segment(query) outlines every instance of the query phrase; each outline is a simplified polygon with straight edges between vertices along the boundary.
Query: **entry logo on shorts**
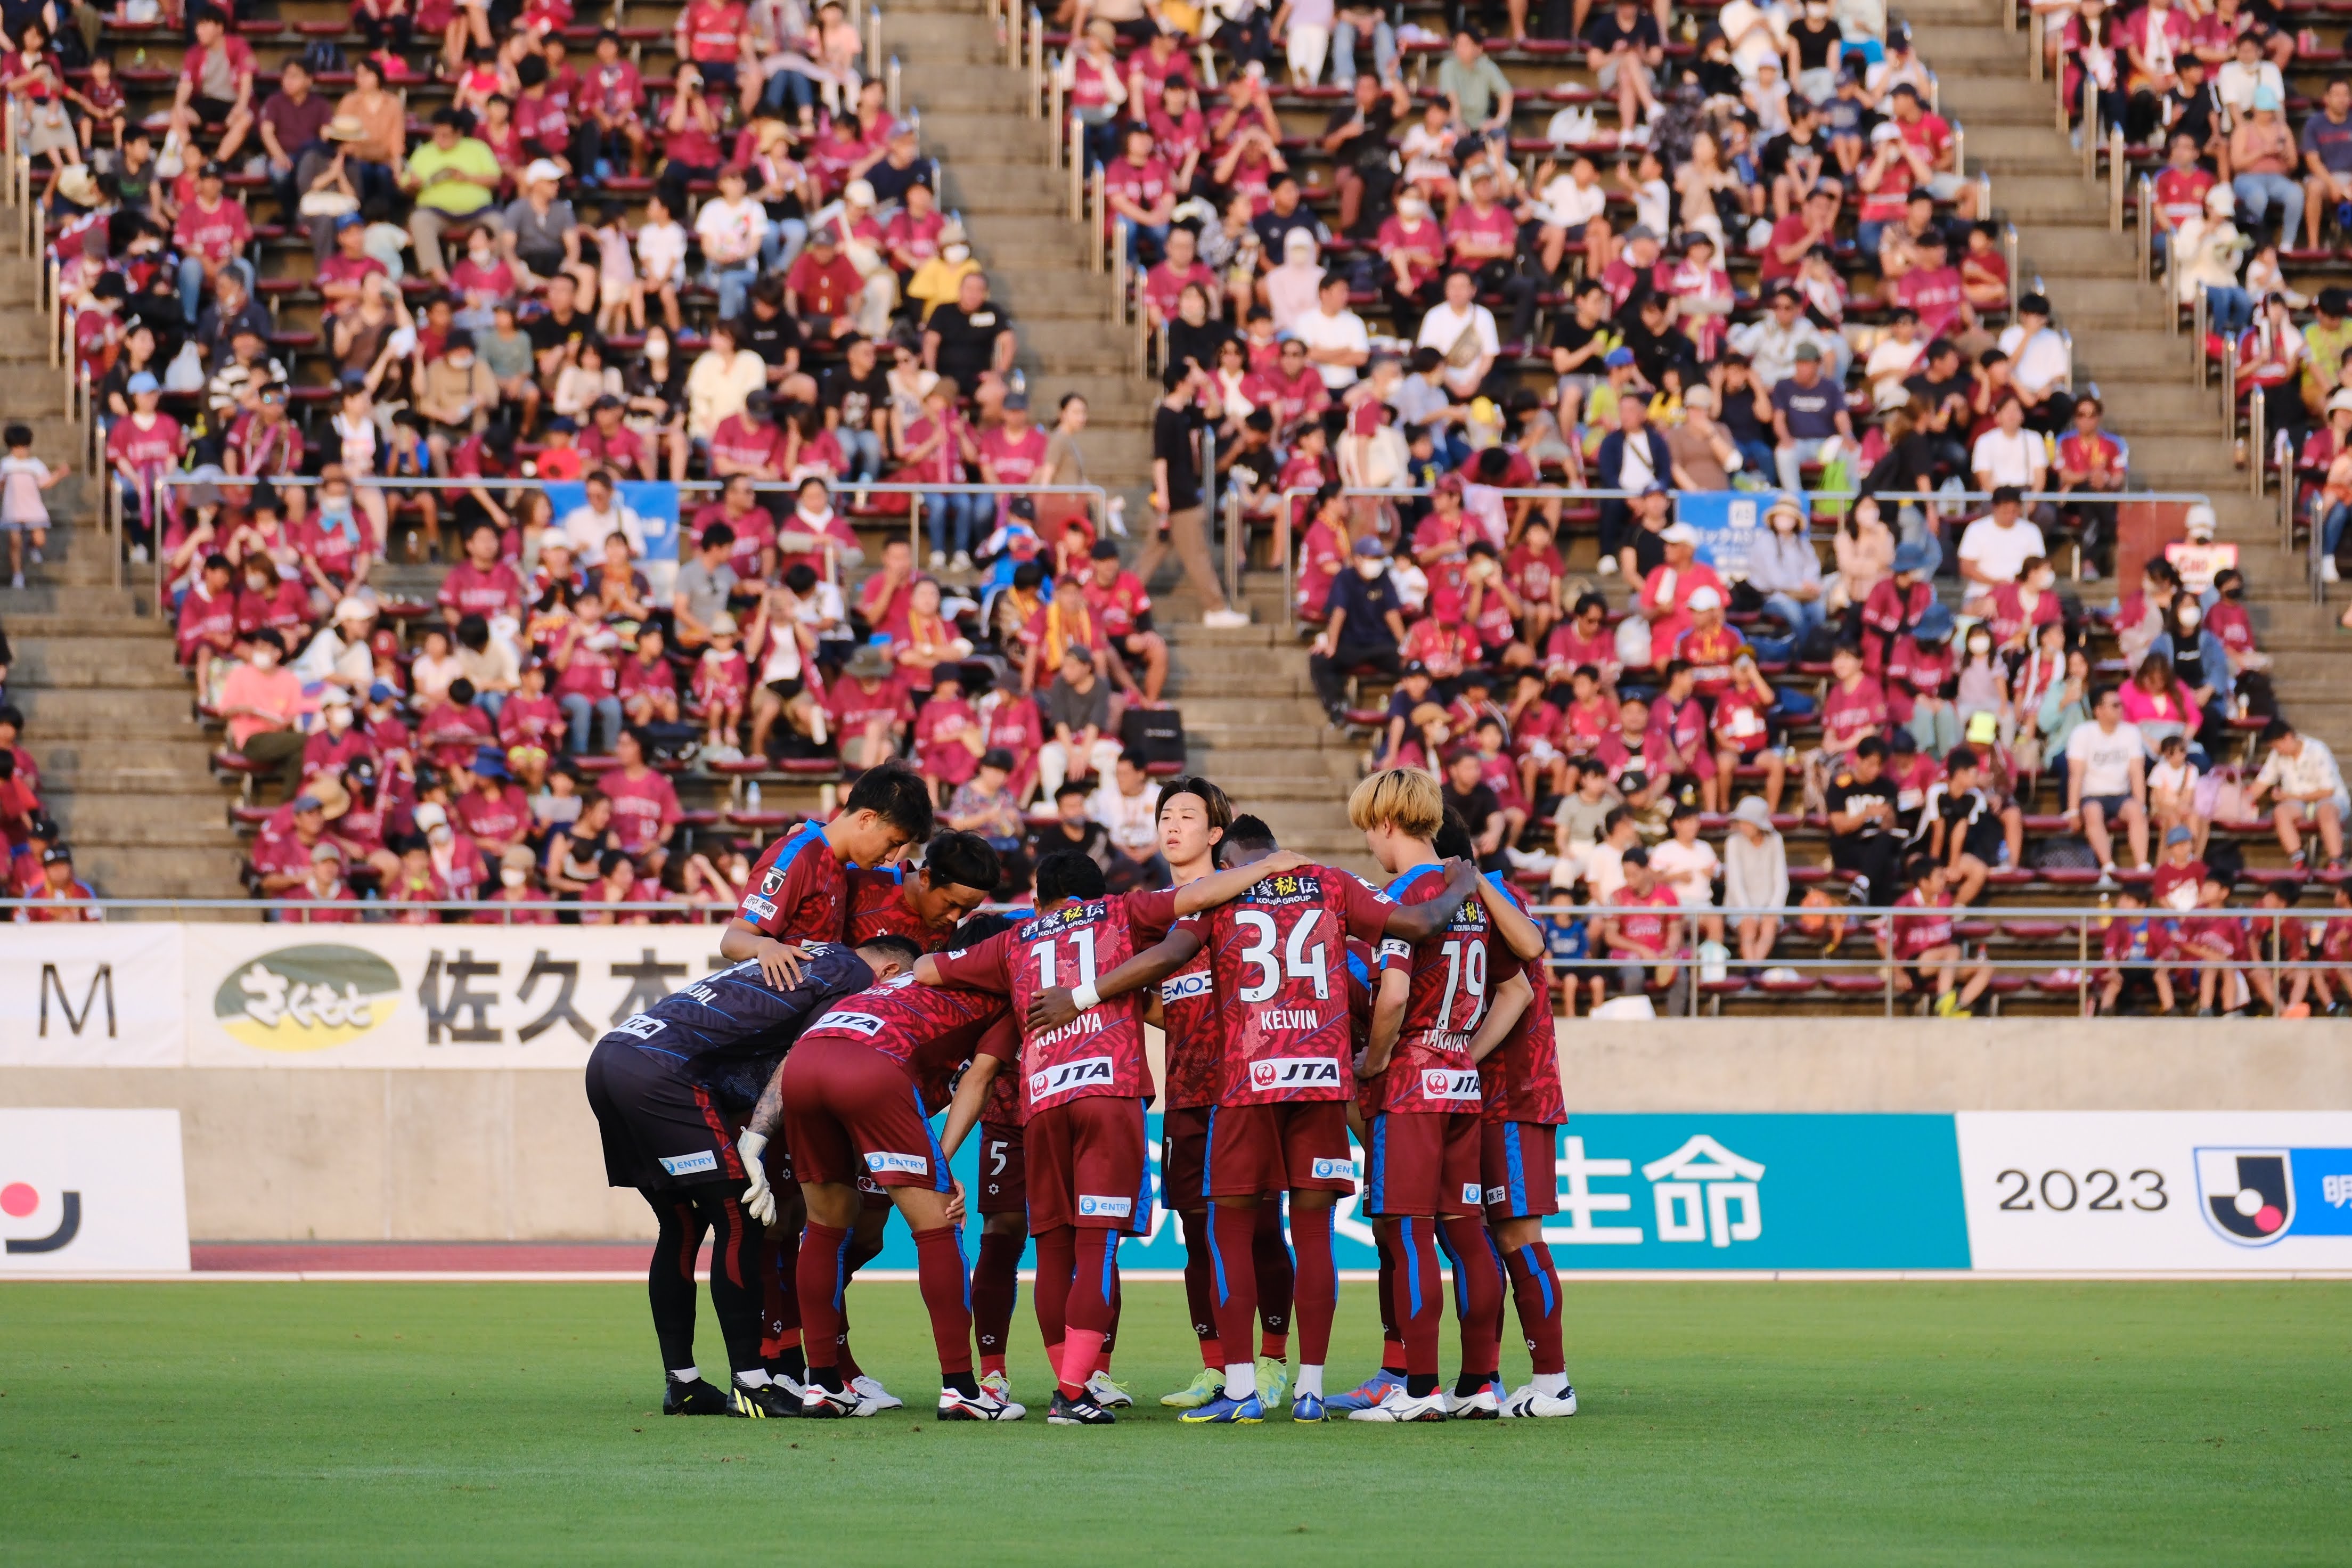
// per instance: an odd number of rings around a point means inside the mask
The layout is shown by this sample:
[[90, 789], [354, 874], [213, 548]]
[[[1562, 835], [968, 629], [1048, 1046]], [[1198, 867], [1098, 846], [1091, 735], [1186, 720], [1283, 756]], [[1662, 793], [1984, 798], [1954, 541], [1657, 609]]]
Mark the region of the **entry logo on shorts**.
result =
[[[68, 1190], [58, 1193], [57, 1223], [47, 1234], [26, 1237], [8, 1237], [4, 1244], [6, 1255], [47, 1254], [61, 1250], [77, 1237], [81, 1221], [81, 1193]], [[0, 1225], [35, 1218], [42, 1205], [42, 1195], [35, 1186], [20, 1181], [0, 1185]]]
[[214, 1002], [215, 1020], [231, 1037], [255, 1048], [292, 1053], [314, 1051], [347, 1043], [389, 1019], [396, 1006], [401, 982], [391, 963], [375, 954], [353, 946], [323, 943], [286, 948], [260, 955], [230, 974], [216, 991]]
[[1133, 1215], [1134, 1201], [1131, 1197], [1088, 1194], [1080, 1194], [1078, 1200], [1078, 1214], [1082, 1216], [1093, 1216], [1128, 1218]]

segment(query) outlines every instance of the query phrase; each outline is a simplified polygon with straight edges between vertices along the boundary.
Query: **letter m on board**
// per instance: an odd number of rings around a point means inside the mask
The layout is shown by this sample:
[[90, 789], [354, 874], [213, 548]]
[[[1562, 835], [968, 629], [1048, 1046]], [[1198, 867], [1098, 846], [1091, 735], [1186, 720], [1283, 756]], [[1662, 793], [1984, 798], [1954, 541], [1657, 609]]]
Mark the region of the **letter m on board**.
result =
[[42, 968], [37, 1037], [47, 1038], [52, 994], [72, 1036], [80, 1037], [102, 994], [105, 1005], [105, 1037], [110, 1039], [118, 1037], [115, 1000], [110, 963], [96, 964], [78, 1011], [56, 964], [45, 963]]

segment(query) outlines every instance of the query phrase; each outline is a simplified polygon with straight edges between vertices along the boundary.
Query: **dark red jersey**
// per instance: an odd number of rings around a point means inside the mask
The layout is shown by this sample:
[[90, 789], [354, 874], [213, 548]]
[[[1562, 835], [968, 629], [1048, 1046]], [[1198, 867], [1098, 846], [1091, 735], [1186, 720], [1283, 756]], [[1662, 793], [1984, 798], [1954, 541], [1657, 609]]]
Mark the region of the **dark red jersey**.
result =
[[[1517, 964], [1533, 990], [1530, 1003], [1510, 1032], [1479, 1064], [1484, 1121], [1499, 1123], [1522, 1122], [1550, 1126], [1564, 1125], [1568, 1121], [1560, 1076], [1546, 954], [1523, 962], [1506, 952], [1498, 941], [1494, 952], [1501, 973], [1507, 977]], [[1490, 875], [1488, 880], [1524, 911], [1526, 900], [1501, 877]]]
[[842, 940], [849, 902], [847, 877], [815, 822], [804, 822], [771, 843], [753, 868], [750, 886], [738, 909], [738, 917], [764, 935], [791, 942]]
[[[1479, 1111], [1483, 1100], [1479, 1072], [1469, 1058], [1469, 1045], [1486, 1014], [1496, 941], [1481, 900], [1466, 900], [1451, 922], [1430, 939], [1412, 947], [1394, 938], [1383, 940], [1379, 950], [1383, 969], [1409, 964], [1410, 986], [1404, 1019], [1390, 1065], [1383, 1076], [1378, 1109], [1389, 1112], [1452, 1113]], [[1433, 862], [1412, 868], [1391, 883], [1386, 895], [1397, 903], [1417, 904], [1438, 897], [1444, 883], [1441, 866]], [[1518, 962], [1504, 949], [1505, 963]]]
[[1345, 973], [1348, 937], [1380, 938], [1393, 903], [1349, 874], [1328, 867], [1307, 866], [1263, 879], [1238, 898], [1204, 914], [1223, 1038], [1223, 1072], [1217, 1104], [1234, 1105], [1349, 1099], [1352, 1092], [1354, 1047]]
[[[941, 955], [934, 962], [949, 984], [1011, 997], [1013, 1016], [1024, 1018], [1034, 997], [1049, 988], [1089, 986], [1162, 936], [1173, 919], [1174, 889], [1072, 901], [961, 952]], [[1147, 1100], [1154, 1093], [1144, 1053], [1140, 996], [1134, 993], [1100, 1002], [1061, 1027], [1025, 1039], [1022, 1053], [1024, 1117], [1090, 1094]]]
[[1223, 1070], [1223, 1036], [1206, 944], [1185, 966], [1160, 982], [1160, 993], [1165, 1046], [1163, 1102], [1168, 1109], [1199, 1108], [1217, 1103]]
[[1888, 921], [1892, 955], [1899, 961], [1913, 960], [1927, 951], [1952, 943], [1955, 940], [1952, 912], [1957, 901], [1948, 891], [1937, 896], [1932, 902], [1922, 899], [1916, 889], [1901, 894], [1893, 906]]
[[903, 899], [905, 867], [895, 863], [879, 868], [851, 868], [846, 873], [848, 890], [848, 941], [853, 947], [887, 934], [903, 937], [927, 952], [938, 949], [945, 933], [932, 931]]
[[901, 1065], [914, 1083], [928, 1116], [943, 1109], [951, 1098], [955, 1079], [975, 1056], [986, 1055], [1010, 1064], [1019, 1057], [1019, 1033], [1004, 995], [921, 985], [909, 975], [902, 975], [839, 1001], [803, 1029], [800, 1041], [826, 1037], [858, 1040]]

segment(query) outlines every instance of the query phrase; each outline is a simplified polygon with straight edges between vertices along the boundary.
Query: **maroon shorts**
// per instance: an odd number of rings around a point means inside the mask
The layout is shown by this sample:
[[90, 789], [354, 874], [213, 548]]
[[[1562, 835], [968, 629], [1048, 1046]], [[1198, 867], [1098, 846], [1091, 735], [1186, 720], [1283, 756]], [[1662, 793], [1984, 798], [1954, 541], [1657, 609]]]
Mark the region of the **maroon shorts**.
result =
[[1482, 1214], [1480, 1177], [1480, 1117], [1475, 1113], [1382, 1112], [1369, 1118], [1364, 1214], [1391, 1216], [1469, 1216]]
[[910, 1185], [947, 1192], [951, 1184], [946, 1159], [924, 1114], [917, 1086], [898, 1063], [856, 1039], [822, 1038], [801, 1043], [786, 1057], [781, 1084], [784, 1128], [801, 1183], [852, 1184], [864, 1175], [878, 1187]]
[[1555, 1161], [1556, 1128], [1537, 1123], [1481, 1121], [1481, 1173], [1486, 1210], [1490, 1221], [1554, 1215], [1559, 1212]]
[[1203, 1189], [1211, 1196], [1237, 1196], [1299, 1189], [1352, 1193], [1356, 1190], [1355, 1165], [1349, 1150], [1346, 1100], [1301, 1100], [1277, 1103], [1221, 1106], [1212, 1112]]
[[1212, 1107], [1169, 1108], [1163, 1114], [1160, 1164], [1162, 1201], [1170, 1207], [1183, 1212], [1195, 1212], [1204, 1206], [1204, 1173]]
[[1025, 1214], [1028, 1204], [1025, 1173], [1024, 1131], [1020, 1124], [982, 1121], [979, 1125], [980, 1142], [976, 1212], [983, 1216], [1004, 1213]]
[[1150, 1197], [1143, 1110], [1139, 1100], [1107, 1095], [1084, 1095], [1033, 1115], [1025, 1129], [1029, 1228], [1033, 1235], [1067, 1226], [1127, 1231], [1149, 1224]]

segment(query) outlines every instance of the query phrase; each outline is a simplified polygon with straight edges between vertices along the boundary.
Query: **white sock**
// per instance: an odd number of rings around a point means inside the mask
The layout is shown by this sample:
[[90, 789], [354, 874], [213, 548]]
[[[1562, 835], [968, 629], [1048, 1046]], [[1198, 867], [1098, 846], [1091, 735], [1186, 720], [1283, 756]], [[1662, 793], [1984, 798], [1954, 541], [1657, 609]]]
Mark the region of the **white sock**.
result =
[[1538, 1393], [1555, 1396], [1561, 1394], [1570, 1387], [1570, 1381], [1565, 1372], [1551, 1373], [1535, 1373], [1532, 1378], [1532, 1385]]
[[670, 1377], [678, 1382], [690, 1384], [698, 1380], [700, 1376], [698, 1366], [690, 1364], [683, 1369], [673, 1369], [669, 1373]]
[[1295, 1397], [1315, 1396], [1318, 1398], [1322, 1397], [1324, 1391], [1323, 1380], [1324, 1367], [1319, 1364], [1302, 1363], [1297, 1370], [1295, 1389]]
[[1228, 1363], [1225, 1369], [1224, 1396], [1238, 1402], [1253, 1396], [1256, 1390], [1254, 1362], [1245, 1360], [1239, 1363]]
[[733, 1374], [735, 1383], [746, 1388], [755, 1389], [770, 1385], [772, 1382], [771, 1375], [763, 1368], [747, 1372], [739, 1372]]

